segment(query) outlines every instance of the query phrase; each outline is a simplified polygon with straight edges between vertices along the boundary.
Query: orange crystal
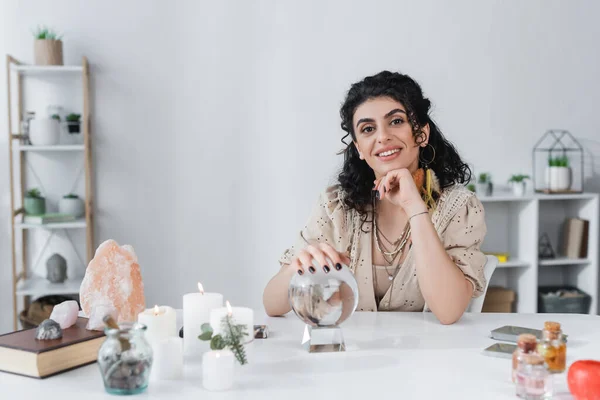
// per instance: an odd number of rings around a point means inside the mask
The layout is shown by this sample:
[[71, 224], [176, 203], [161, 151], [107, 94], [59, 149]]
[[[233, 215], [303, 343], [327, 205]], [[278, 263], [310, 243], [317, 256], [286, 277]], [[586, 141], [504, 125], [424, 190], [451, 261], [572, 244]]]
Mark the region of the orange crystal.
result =
[[80, 300], [82, 309], [86, 316], [90, 316], [93, 308], [97, 306], [112, 306], [118, 313], [117, 322], [133, 322], [137, 320], [137, 315], [145, 309], [145, 301], [143, 283], [140, 268], [137, 257], [132, 247], [128, 245], [120, 246], [115, 240], [107, 240], [98, 247], [94, 257], [88, 265], [80, 290]]

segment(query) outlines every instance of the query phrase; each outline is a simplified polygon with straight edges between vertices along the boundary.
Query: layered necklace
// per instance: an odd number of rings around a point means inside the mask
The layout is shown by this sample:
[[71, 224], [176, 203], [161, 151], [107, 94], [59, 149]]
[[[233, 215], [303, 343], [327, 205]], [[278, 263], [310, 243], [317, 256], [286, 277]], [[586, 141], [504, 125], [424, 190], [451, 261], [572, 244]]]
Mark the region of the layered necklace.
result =
[[[384, 269], [388, 276], [388, 280], [391, 282], [389, 290], [393, 290], [394, 280], [400, 270], [402, 255], [404, 254], [407, 242], [410, 238], [411, 232], [410, 224], [407, 220], [407, 223], [399, 238], [393, 242], [389, 240], [377, 226], [377, 216], [373, 215], [373, 225], [374, 239], [377, 249], [382, 255], [388, 265]], [[375, 293], [379, 292], [378, 283], [375, 266], [372, 262], [372, 274], [375, 285]], [[378, 308], [382, 297], [375, 296]], [[392, 272], [388, 271], [389, 267], [395, 266]]]

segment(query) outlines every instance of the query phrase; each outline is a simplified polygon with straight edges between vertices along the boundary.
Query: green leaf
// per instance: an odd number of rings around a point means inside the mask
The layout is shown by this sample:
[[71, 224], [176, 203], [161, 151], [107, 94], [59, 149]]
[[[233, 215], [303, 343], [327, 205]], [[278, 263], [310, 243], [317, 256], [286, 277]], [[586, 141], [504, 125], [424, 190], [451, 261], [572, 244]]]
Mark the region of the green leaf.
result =
[[225, 341], [221, 335], [216, 335], [211, 338], [210, 346], [211, 350], [220, 350], [224, 349], [227, 345], [226, 341]]
[[201, 325], [201, 330], [204, 334], [206, 332], [210, 332], [212, 335], [213, 331], [212, 326], [211, 327], [210, 323], [205, 323]]
[[202, 334], [198, 336], [198, 340], [199, 339], [203, 341], [208, 341], [212, 339], [212, 332], [203, 332]]

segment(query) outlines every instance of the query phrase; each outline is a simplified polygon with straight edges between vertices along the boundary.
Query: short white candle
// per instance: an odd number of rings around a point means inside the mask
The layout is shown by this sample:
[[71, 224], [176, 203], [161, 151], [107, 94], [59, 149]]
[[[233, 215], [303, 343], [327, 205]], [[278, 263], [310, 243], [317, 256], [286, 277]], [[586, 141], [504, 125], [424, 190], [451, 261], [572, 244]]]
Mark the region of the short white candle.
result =
[[222, 323], [224, 318], [229, 315], [232, 320], [232, 324], [237, 325], [245, 325], [245, 332], [249, 335], [244, 337], [243, 343], [248, 343], [254, 340], [254, 314], [252, 309], [244, 307], [231, 307], [227, 301], [227, 306], [225, 307], [213, 309], [210, 314], [210, 323], [213, 330], [213, 335], [222, 334]]
[[154, 352], [151, 373], [151, 380], [175, 380], [183, 378], [183, 344], [181, 338], [173, 336], [168, 338], [162, 339], [156, 342], [153, 347]]
[[198, 283], [199, 292], [185, 294], [183, 297], [183, 317], [184, 339], [184, 353], [186, 356], [195, 355], [199, 355], [209, 349], [209, 344], [197, 338], [202, 333], [201, 328], [202, 324], [210, 322], [210, 314], [211, 310], [223, 306], [223, 296], [218, 293], [205, 293], [200, 283]]
[[166, 306], [156, 306], [153, 308], [147, 309], [138, 315], [138, 322], [144, 324], [147, 328], [145, 334], [147, 340], [153, 347], [154, 343], [162, 339], [177, 335], [176, 318], [176, 314], [173, 308]]
[[219, 391], [231, 389], [233, 387], [234, 373], [234, 364], [235, 358], [233, 353], [229, 350], [221, 350], [211, 351], [204, 353], [202, 364], [203, 387], [207, 390], [212, 391]]

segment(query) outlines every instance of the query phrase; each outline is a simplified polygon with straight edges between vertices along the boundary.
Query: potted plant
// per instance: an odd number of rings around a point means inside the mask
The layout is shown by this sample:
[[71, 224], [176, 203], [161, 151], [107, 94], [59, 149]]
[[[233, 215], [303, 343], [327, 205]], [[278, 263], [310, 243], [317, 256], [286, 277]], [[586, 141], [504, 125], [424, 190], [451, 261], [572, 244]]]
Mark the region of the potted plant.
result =
[[75, 194], [69, 193], [61, 198], [59, 202], [59, 213], [61, 214], [72, 215], [77, 218], [82, 217], [85, 213], [85, 206], [83, 201]]
[[35, 40], [34, 47], [34, 61], [36, 65], [63, 65], [63, 48], [61, 38], [56, 32], [45, 27], [38, 27], [36, 31], [33, 32]]
[[548, 167], [546, 171], [546, 185], [550, 191], [564, 191], [570, 189], [571, 185], [571, 170], [569, 166], [569, 158], [564, 154], [563, 156], [555, 157], [550, 156], [548, 160]]
[[493, 192], [493, 185], [491, 181], [491, 177], [489, 173], [481, 173], [478, 178], [476, 186], [477, 186], [476, 191], [479, 195], [484, 196], [491, 196]]
[[54, 114], [49, 118], [34, 118], [29, 121], [29, 140], [33, 145], [46, 146], [55, 145], [59, 143], [60, 139], [60, 117], [58, 114]]
[[33, 188], [28, 191], [25, 196], [24, 201], [24, 209], [26, 215], [41, 215], [45, 214], [46, 210], [46, 205], [45, 198], [41, 196], [39, 189]]
[[471, 183], [466, 186], [468, 190], [472, 191], [470, 192], [475, 192], [476, 190], [475, 184], [474, 184]]
[[513, 192], [514, 195], [520, 197], [524, 196], [526, 188], [526, 184], [525, 180], [529, 179], [531, 178], [527, 175], [519, 174], [515, 175], [512, 175], [509, 180], [510, 185], [511, 184]]
[[67, 124], [68, 132], [71, 134], [75, 134], [80, 133], [80, 120], [81, 114], [71, 113], [65, 117]]

